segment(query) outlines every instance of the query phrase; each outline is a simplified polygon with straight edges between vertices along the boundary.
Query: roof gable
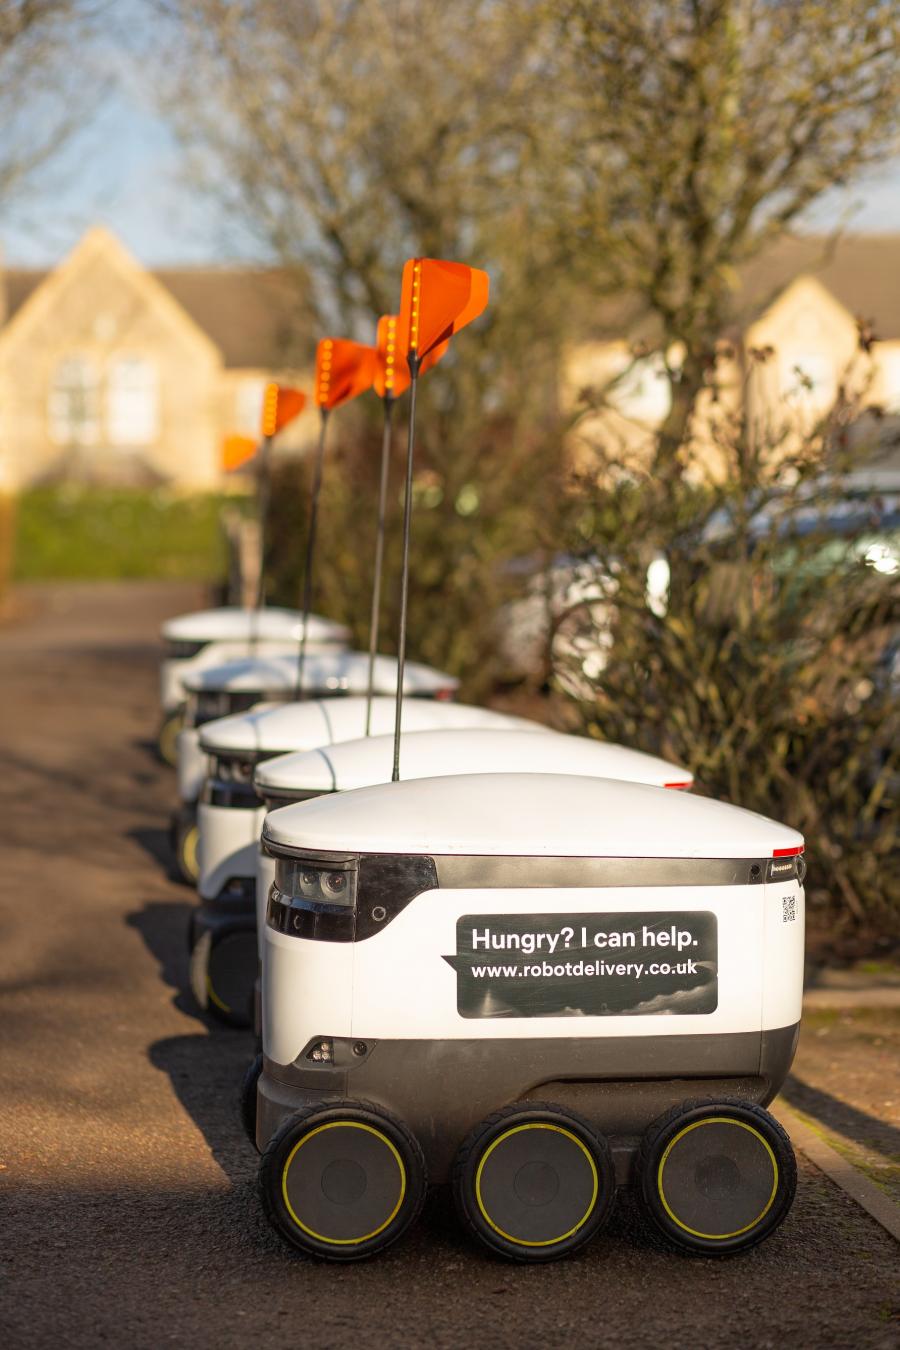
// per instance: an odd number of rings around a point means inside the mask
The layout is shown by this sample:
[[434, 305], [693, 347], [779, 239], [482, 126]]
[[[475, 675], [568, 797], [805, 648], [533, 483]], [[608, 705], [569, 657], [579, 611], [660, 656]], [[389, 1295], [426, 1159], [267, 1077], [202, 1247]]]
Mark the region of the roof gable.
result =
[[821, 236], [785, 237], [742, 269], [738, 305], [741, 310], [749, 310], [757, 317], [794, 281], [804, 275], [812, 277], [840, 303], [848, 313], [873, 322], [877, 337], [884, 339], [900, 339], [900, 234], [854, 236], [834, 240]]
[[[231, 266], [166, 268], [147, 271], [127, 254], [130, 268], [155, 282], [216, 347], [226, 368], [272, 370], [306, 364], [313, 357], [312, 322], [303, 304], [303, 288], [296, 275], [286, 269]], [[56, 269], [7, 269], [0, 280], [6, 291], [6, 323], [7, 329], [29, 303], [32, 297], [71, 262], [77, 265], [79, 252], [92, 236], [125, 255], [125, 249], [105, 230], [90, 231], [75, 251]]]
[[[884, 340], [900, 340], [900, 234], [847, 236], [839, 239], [812, 235], [783, 237], [763, 253], [738, 269], [738, 286], [731, 301], [732, 321], [727, 328], [732, 336], [736, 336], [762, 317], [794, 282], [805, 276], [815, 279], [851, 317], [858, 316], [872, 323], [877, 337]], [[657, 321], [642, 305], [639, 297], [623, 292], [598, 305], [590, 336], [605, 340], [626, 337], [656, 343], [660, 335]]]
[[102, 227], [94, 227], [86, 233], [74, 249], [57, 268], [41, 277], [32, 274], [21, 288], [19, 305], [0, 332], [0, 349], [13, 347], [37, 325], [49, 318], [54, 307], [69, 286], [100, 259], [124, 281], [164, 323], [175, 327], [194, 344], [207, 360], [220, 363], [220, 354], [211, 339], [165, 288], [143, 268], [111, 233]]

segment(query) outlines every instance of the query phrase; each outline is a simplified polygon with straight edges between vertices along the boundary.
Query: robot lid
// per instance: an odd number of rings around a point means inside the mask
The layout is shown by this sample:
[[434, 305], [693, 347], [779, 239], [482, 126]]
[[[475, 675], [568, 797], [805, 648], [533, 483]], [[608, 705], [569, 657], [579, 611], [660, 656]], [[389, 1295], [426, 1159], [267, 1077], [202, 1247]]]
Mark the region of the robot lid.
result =
[[[201, 747], [208, 754], [277, 754], [281, 760], [297, 755], [283, 756], [285, 750], [300, 751], [303, 758], [320, 746], [350, 741], [357, 745], [365, 733], [367, 702], [365, 696], [351, 696], [346, 698], [284, 703], [218, 719], [204, 725], [201, 734]], [[402, 720], [404, 731], [480, 727], [507, 730], [530, 729], [549, 734], [537, 724], [487, 709], [449, 702], [421, 699], [404, 702]], [[395, 712], [394, 697], [378, 696], [372, 700], [371, 726], [377, 740], [393, 727]], [[327, 790], [333, 785], [329, 776]]]
[[[693, 783], [689, 771], [662, 759], [618, 745], [549, 731], [534, 724], [512, 725], [502, 729], [486, 725], [449, 730], [411, 730], [405, 720], [400, 777], [404, 780], [494, 772], [562, 773], [640, 782], [661, 787], [689, 788]], [[377, 735], [267, 760], [257, 768], [256, 785], [264, 796], [295, 791], [329, 792], [350, 790], [387, 783], [392, 778], [393, 736]]]
[[[298, 670], [298, 656], [289, 654], [262, 658], [247, 657], [193, 673], [185, 679], [185, 688], [190, 692], [258, 690], [268, 693], [289, 692], [295, 687]], [[358, 694], [367, 690], [369, 658], [366, 652], [311, 653], [307, 655], [304, 668], [304, 688], [310, 691]], [[460, 683], [455, 677], [415, 662], [406, 662], [404, 691], [411, 696], [451, 697]], [[395, 690], [398, 664], [394, 657], [377, 656], [374, 670], [375, 693], [388, 694]]]
[[[300, 641], [303, 627], [302, 613], [292, 609], [263, 607], [257, 611], [250, 608], [223, 607], [176, 616], [162, 625], [162, 636], [166, 641], [205, 643], [220, 640], [248, 640], [253, 636], [267, 640]], [[345, 626], [312, 613], [309, 618], [308, 641], [318, 642], [347, 640], [349, 632]]]
[[793, 829], [742, 808], [680, 792], [666, 792], [643, 784], [571, 775], [502, 773], [409, 780], [322, 796], [278, 809], [267, 815], [262, 840], [275, 856], [301, 852], [530, 857], [758, 859], [800, 853], [804, 838]]

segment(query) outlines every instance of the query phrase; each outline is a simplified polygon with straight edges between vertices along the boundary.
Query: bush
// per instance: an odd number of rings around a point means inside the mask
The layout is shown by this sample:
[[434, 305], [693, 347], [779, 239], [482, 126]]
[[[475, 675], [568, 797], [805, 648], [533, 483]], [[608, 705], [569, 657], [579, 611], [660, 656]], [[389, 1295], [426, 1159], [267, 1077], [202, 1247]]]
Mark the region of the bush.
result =
[[226, 562], [220, 519], [224, 498], [215, 494], [177, 496], [167, 491], [66, 486], [37, 488], [24, 492], [19, 500], [15, 542], [14, 575], [16, 580], [140, 578], [218, 580], [225, 574]]
[[[645, 475], [584, 489], [579, 549], [613, 597], [603, 613], [584, 605], [566, 617], [583, 638], [609, 643], [604, 670], [592, 677], [570, 660], [560, 674], [580, 690], [580, 712], [587, 733], [668, 757], [689, 767], [703, 792], [783, 821], [805, 833], [809, 865], [807, 888], [813, 944], [833, 952], [900, 935], [900, 725], [897, 656], [900, 633], [900, 540], [888, 540], [888, 557], [877, 554], [881, 505], [877, 497], [852, 498], [841, 482], [848, 464], [841, 416], [809, 437], [774, 468], [748, 442], [746, 425], [737, 416], [719, 425], [720, 449], [728, 460], [723, 482], [691, 486], [681, 478], [662, 491]], [[667, 558], [671, 573], [667, 603], [651, 607], [646, 594], [647, 566], [658, 552]]]

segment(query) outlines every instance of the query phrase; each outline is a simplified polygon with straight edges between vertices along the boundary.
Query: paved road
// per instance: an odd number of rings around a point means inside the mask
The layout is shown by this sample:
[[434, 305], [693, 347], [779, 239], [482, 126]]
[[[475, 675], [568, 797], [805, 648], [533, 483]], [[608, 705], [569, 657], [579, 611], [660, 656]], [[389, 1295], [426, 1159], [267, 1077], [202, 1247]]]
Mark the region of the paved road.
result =
[[165, 827], [173, 781], [146, 749], [156, 714], [154, 633], [163, 614], [185, 608], [197, 598], [169, 587], [79, 588], [0, 638], [0, 788], [5, 849], [0, 874], [0, 1343], [7, 1347], [216, 1347], [472, 1346], [759, 1347], [885, 1347], [898, 1345], [898, 1248], [880, 1228], [809, 1165], [803, 1164], [798, 1202], [783, 1229], [761, 1250], [730, 1261], [689, 1260], [656, 1250], [627, 1201], [621, 1203], [607, 1232], [580, 1257], [547, 1268], [523, 1269], [490, 1261], [465, 1245], [440, 1198], [432, 1204], [416, 1234], [376, 1263], [342, 1269], [305, 1262], [285, 1252], [263, 1222], [254, 1195], [255, 1159], [236, 1124], [235, 1084], [251, 1050], [250, 1039], [198, 1020], [185, 996], [184, 931], [189, 895], [164, 875]]

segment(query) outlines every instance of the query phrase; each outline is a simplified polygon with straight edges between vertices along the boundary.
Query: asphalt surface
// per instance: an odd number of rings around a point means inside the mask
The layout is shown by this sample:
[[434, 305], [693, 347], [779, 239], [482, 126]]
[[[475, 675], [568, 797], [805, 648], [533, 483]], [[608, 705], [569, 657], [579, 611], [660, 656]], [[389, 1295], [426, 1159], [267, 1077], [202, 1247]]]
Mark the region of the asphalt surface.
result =
[[342, 1268], [308, 1262], [286, 1251], [269, 1231], [254, 1195], [256, 1160], [237, 1123], [236, 1086], [253, 1047], [250, 1037], [207, 1024], [193, 1011], [186, 988], [185, 927], [191, 893], [166, 877], [166, 822], [174, 788], [172, 774], [155, 763], [148, 746], [157, 719], [155, 634], [162, 616], [191, 607], [200, 597], [184, 589], [134, 585], [39, 592], [34, 614], [0, 634], [0, 737], [3, 852], [0, 883], [0, 1343], [5, 1347], [286, 1347], [403, 1346], [884, 1347], [900, 1345], [900, 1249], [874, 1221], [801, 1158], [799, 1197], [784, 1227], [762, 1249], [724, 1261], [685, 1258], [657, 1248], [628, 1198], [621, 1198], [608, 1229], [580, 1256], [547, 1267], [519, 1268], [490, 1259], [466, 1244], [442, 1196], [434, 1197], [415, 1233], [378, 1261]]

